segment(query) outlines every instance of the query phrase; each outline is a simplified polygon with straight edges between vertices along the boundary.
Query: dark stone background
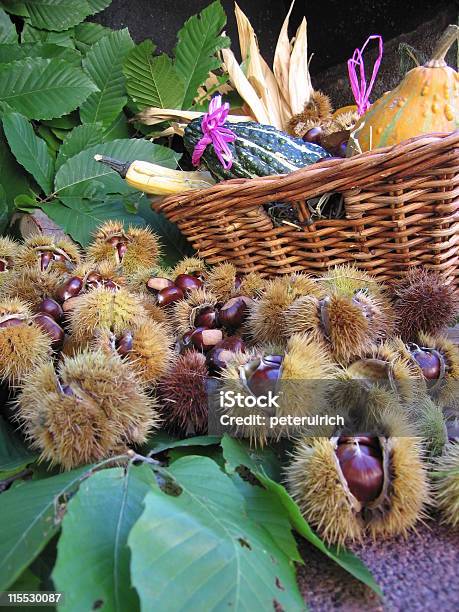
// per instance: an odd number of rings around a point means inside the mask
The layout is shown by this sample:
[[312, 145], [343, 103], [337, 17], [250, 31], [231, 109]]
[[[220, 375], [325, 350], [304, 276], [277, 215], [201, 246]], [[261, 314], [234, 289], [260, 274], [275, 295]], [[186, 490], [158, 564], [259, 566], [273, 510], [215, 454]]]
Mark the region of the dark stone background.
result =
[[[446, 25], [458, 22], [459, 0], [453, 0], [311, 0], [297, 0], [291, 20], [291, 35], [293, 35], [303, 16], [307, 15], [309, 51], [314, 54], [310, 66], [314, 86], [330, 95], [335, 107], [353, 102], [348, 82], [346, 62], [356, 47], [363, 45], [368, 35], [374, 33], [382, 34], [385, 44], [384, 60], [372, 96], [373, 100], [389, 89], [393, 88], [400, 80], [400, 57], [397, 51], [400, 42], [407, 42], [422, 52], [429, 53]], [[176, 34], [185, 20], [209, 4], [211, 0], [113, 0], [112, 4], [104, 11], [94, 17], [95, 21], [115, 28], [128, 27], [134, 39], [138, 42], [150, 37], [156, 44], [159, 51], [172, 52], [176, 39]], [[271, 62], [279, 31], [291, 0], [239, 0], [239, 5], [249, 18], [258, 36], [261, 50], [265, 58]], [[232, 0], [222, 0], [228, 19], [227, 33], [233, 41], [238, 41]], [[377, 53], [370, 51], [366, 56], [366, 64], [371, 66]], [[457, 65], [457, 52], [454, 48], [448, 58], [452, 65]], [[237, 43], [232, 47], [238, 51]]]

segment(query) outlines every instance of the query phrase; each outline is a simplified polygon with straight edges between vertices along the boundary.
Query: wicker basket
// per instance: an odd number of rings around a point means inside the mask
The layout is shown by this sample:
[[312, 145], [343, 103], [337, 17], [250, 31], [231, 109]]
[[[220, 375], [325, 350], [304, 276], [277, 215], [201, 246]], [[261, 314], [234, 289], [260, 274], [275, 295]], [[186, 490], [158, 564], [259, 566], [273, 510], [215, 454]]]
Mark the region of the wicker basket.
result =
[[[258, 271], [268, 276], [298, 271], [320, 274], [331, 266], [351, 261], [383, 280], [394, 279], [410, 266], [422, 265], [442, 272], [449, 283], [459, 284], [459, 130], [449, 134], [429, 134], [389, 147], [375, 150], [347, 159], [329, 159], [287, 175], [225, 181], [205, 190], [189, 192], [153, 202], [153, 208], [175, 223], [203, 258], [212, 264], [227, 261], [233, 262], [240, 272]], [[337, 219], [321, 219], [311, 223], [311, 213], [306, 201], [331, 192], [340, 192], [343, 196], [344, 215]], [[262, 205], [274, 201], [290, 202], [297, 205], [301, 228], [284, 225], [276, 227]]]

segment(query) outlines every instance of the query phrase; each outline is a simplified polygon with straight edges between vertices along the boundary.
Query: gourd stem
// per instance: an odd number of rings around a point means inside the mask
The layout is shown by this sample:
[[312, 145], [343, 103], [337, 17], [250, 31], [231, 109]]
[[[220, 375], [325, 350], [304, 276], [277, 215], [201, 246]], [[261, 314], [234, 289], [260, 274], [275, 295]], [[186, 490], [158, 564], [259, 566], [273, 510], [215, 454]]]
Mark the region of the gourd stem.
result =
[[444, 59], [449, 49], [452, 45], [459, 37], [459, 26], [451, 24], [447, 28], [443, 34], [440, 38], [435, 48], [432, 56], [431, 61], [440, 61]]

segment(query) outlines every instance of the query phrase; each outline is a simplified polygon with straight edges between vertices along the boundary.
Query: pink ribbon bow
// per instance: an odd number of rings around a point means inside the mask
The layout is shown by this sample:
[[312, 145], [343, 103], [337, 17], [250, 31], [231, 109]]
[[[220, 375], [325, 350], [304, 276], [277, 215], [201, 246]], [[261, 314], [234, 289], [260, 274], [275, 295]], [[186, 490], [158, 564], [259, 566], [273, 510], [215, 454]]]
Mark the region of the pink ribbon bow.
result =
[[[353, 56], [347, 62], [348, 66], [349, 78], [352, 90], [357, 106], [358, 115], [364, 114], [370, 106], [369, 97], [375, 81], [381, 63], [383, 52], [383, 41], [381, 35], [370, 35], [361, 49], [355, 49]], [[366, 82], [365, 69], [363, 57], [363, 53], [369, 42], [376, 38], [379, 42], [379, 55], [375, 62], [371, 78], [368, 87]], [[357, 65], [360, 70], [360, 82], [357, 74]]]
[[210, 102], [208, 112], [203, 116], [201, 126], [203, 137], [199, 140], [194, 149], [192, 156], [192, 161], [193, 165], [198, 166], [201, 158], [207, 146], [212, 144], [216, 154], [224, 169], [229, 170], [233, 163], [231, 151], [227, 144], [236, 140], [236, 135], [228, 128], [223, 127], [230, 109], [230, 105], [226, 103], [222, 105], [222, 100], [220, 95], [216, 95]]

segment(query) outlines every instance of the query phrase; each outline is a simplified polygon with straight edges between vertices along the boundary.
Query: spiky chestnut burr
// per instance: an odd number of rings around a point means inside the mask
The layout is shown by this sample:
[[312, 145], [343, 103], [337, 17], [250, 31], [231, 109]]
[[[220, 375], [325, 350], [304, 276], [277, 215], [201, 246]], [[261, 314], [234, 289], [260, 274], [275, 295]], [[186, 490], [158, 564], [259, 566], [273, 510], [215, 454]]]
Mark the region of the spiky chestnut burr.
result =
[[17, 298], [28, 303], [34, 310], [46, 298], [55, 298], [58, 289], [65, 279], [65, 275], [52, 267], [42, 272], [38, 266], [36, 266], [22, 268], [16, 267], [10, 273], [6, 275], [5, 279], [1, 286], [2, 296], [10, 298]]
[[420, 369], [426, 379], [429, 394], [442, 405], [459, 408], [459, 348], [445, 336], [420, 333], [418, 337], [418, 344], [408, 344], [407, 347], [410, 352], [414, 362]]
[[217, 297], [218, 301], [225, 302], [231, 298], [236, 296], [243, 295], [250, 297], [256, 297], [262, 290], [266, 282], [259, 273], [254, 272], [244, 275], [238, 274], [236, 267], [230, 263], [225, 263], [214, 266], [208, 273], [205, 284], [206, 288]]
[[[341, 377], [344, 382], [358, 381], [365, 387], [375, 384], [381, 385], [393, 391], [399, 398], [401, 402], [406, 404], [416, 400], [420, 393], [425, 393], [426, 387], [425, 382], [418, 368], [413, 362], [411, 355], [400, 338], [392, 338], [372, 347], [369, 352], [364, 354], [359, 358], [351, 362], [349, 366], [344, 370]], [[343, 383], [342, 388], [345, 393], [352, 386]]]
[[207, 379], [209, 375], [205, 356], [197, 351], [192, 350], [178, 356], [158, 385], [158, 394], [161, 399], [161, 414], [167, 427], [172, 431], [184, 434], [201, 434], [207, 432], [208, 411]]
[[398, 330], [401, 337], [406, 341], [416, 341], [420, 332], [435, 334], [452, 322], [459, 312], [459, 303], [452, 285], [447, 285], [441, 275], [434, 271], [430, 271], [424, 268], [413, 268], [407, 272], [405, 276], [392, 284], [392, 297], [395, 311], [398, 321]]
[[440, 457], [436, 458], [433, 464], [432, 479], [433, 497], [435, 505], [440, 511], [444, 522], [454, 528], [459, 528], [459, 443], [455, 442], [451, 442], [446, 445], [443, 453]]
[[128, 328], [117, 334], [107, 329], [97, 332], [90, 348], [103, 350], [108, 353], [116, 353], [136, 371], [141, 381], [149, 386], [154, 385], [165, 373], [172, 359], [171, 338], [163, 325], [154, 321], [150, 321]]
[[15, 241], [7, 237], [0, 237], [0, 283], [2, 283], [6, 275], [13, 269], [15, 262], [16, 257], [18, 256], [22, 248], [22, 245]]
[[199, 316], [209, 308], [216, 312], [218, 299], [213, 293], [203, 288], [198, 288], [189, 293], [187, 297], [183, 300], [178, 301], [173, 307], [172, 314], [172, 326], [176, 332], [178, 338], [182, 338], [185, 333], [199, 325]]
[[84, 260], [81, 264], [76, 267], [68, 277], [73, 276], [81, 278], [83, 282], [82, 292], [89, 291], [100, 286], [106, 287], [110, 289], [114, 289], [126, 286], [127, 279], [123, 274], [119, 266], [112, 261], [102, 261], [97, 263], [90, 260]]
[[140, 298], [130, 293], [124, 288], [114, 291], [101, 286], [87, 293], [79, 296], [73, 309], [68, 313], [70, 330], [74, 340], [83, 346], [93, 338], [96, 331], [100, 329], [110, 330], [117, 335], [126, 329], [147, 321], [148, 315], [142, 304]]
[[302, 137], [307, 130], [304, 126], [309, 126], [309, 124], [313, 122], [319, 125], [331, 120], [332, 114], [332, 105], [329, 97], [320, 91], [314, 91], [311, 96], [311, 98], [305, 105], [301, 113], [296, 114], [291, 117], [288, 123], [287, 130], [289, 133], [297, 137]]
[[36, 267], [40, 270], [44, 271], [51, 269], [63, 272], [70, 270], [75, 266], [79, 264], [81, 258], [79, 249], [73, 242], [67, 239], [55, 240], [52, 236], [37, 234], [26, 239], [23, 244], [23, 247], [17, 256], [16, 263], [17, 268]]
[[285, 327], [291, 333], [309, 333], [319, 342], [326, 346], [335, 359], [344, 365], [348, 364], [352, 360], [370, 351], [373, 346], [392, 334], [394, 329], [394, 317], [389, 302], [378, 291], [369, 291], [366, 287], [357, 290], [352, 293], [347, 286], [341, 287], [343, 278], [333, 282], [334, 287], [325, 287], [328, 293], [325, 297], [320, 299], [312, 296], [301, 297], [294, 301], [286, 310], [284, 315]]
[[152, 429], [158, 426], [159, 420], [156, 403], [147, 393], [129, 364], [123, 362], [118, 356], [105, 354], [101, 352], [83, 352], [72, 358], [65, 358], [56, 368], [49, 362], [29, 373], [23, 385], [17, 404], [18, 418], [33, 448], [41, 452], [41, 458], [66, 469], [71, 469], [80, 465], [101, 460], [112, 455], [120, 446], [143, 443]]
[[347, 464], [339, 457], [343, 452], [340, 447], [343, 440], [339, 437], [327, 438], [303, 437], [296, 445], [293, 461], [287, 469], [287, 480], [289, 489], [307, 521], [317, 529], [326, 542], [342, 546], [349, 541], [358, 541], [368, 534], [373, 540], [384, 539], [400, 534], [405, 536], [424, 515], [424, 507], [428, 500], [428, 488], [418, 440], [412, 437], [399, 438], [371, 437], [378, 442], [376, 450], [362, 449], [366, 445], [351, 439], [351, 448], [345, 449], [350, 457]]
[[96, 262], [109, 261], [121, 266], [124, 274], [129, 275], [143, 269], [150, 268], [157, 263], [160, 252], [158, 238], [154, 233], [147, 229], [135, 227], [130, 227], [125, 231], [123, 223], [118, 221], [109, 221], [99, 227], [94, 236], [94, 240], [87, 249], [88, 258]]
[[426, 456], [430, 458], [440, 456], [443, 450], [448, 441], [448, 435], [445, 418], [442, 407], [431, 399], [427, 394], [419, 394], [407, 408], [409, 418], [417, 434], [422, 438], [422, 442], [426, 452]]
[[310, 296], [318, 299], [323, 296], [323, 290], [318, 282], [304, 274], [294, 274], [287, 276], [274, 278], [273, 280], [266, 281], [264, 289], [259, 299], [255, 301], [249, 313], [246, 327], [248, 332], [257, 343], [284, 343], [288, 332], [285, 322], [285, 311], [299, 296]]
[[[280, 349], [271, 347], [253, 349], [244, 353], [236, 353], [233, 359], [221, 373], [222, 390], [241, 394], [245, 397], [263, 395], [267, 396], [269, 391], [279, 395], [278, 408], [270, 409], [273, 414], [268, 414], [264, 408], [255, 406], [248, 408], [237, 405], [223, 409], [223, 413], [236, 417], [252, 414], [262, 416], [289, 417], [299, 417], [323, 413], [328, 404], [329, 387], [337, 376], [338, 370], [323, 347], [307, 336], [294, 335], [288, 341], [285, 347]], [[270, 436], [277, 438], [283, 435], [290, 435], [295, 432], [295, 428], [287, 425], [270, 429], [268, 417], [263, 425], [244, 425], [238, 428], [242, 436], [247, 437], [255, 444], [263, 445]]]
[[202, 280], [206, 279], [207, 273], [207, 267], [205, 263], [201, 258], [197, 257], [186, 257], [179, 261], [173, 269], [170, 277], [174, 279], [178, 276], [184, 274], [196, 276]]
[[20, 383], [30, 371], [50, 358], [51, 354], [51, 338], [33, 320], [32, 313], [27, 304], [17, 299], [2, 299], [0, 303], [0, 379], [11, 386]]

